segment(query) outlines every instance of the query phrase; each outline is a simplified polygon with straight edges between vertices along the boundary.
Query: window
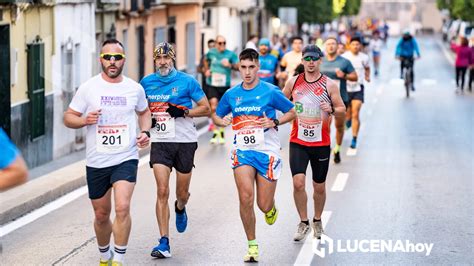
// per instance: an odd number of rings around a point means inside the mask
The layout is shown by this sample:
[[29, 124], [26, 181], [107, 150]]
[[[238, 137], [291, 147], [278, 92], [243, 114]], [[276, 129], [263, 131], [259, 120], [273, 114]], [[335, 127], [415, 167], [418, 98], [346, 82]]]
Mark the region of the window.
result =
[[28, 95], [30, 102], [30, 138], [33, 140], [45, 134], [45, 92], [44, 69], [44, 43], [38, 43], [27, 44], [27, 63]]

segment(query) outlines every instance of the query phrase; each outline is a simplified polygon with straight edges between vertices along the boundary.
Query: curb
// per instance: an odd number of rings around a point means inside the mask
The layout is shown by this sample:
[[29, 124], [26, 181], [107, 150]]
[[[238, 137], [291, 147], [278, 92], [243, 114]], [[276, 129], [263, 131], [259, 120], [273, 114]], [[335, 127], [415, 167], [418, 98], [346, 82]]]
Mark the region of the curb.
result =
[[[67, 165], [62, 168], [44, 175], [38, 178], [32, 180], [24, 184], [1, 193], [0, 196], [0, 205], [2, 206], [0, 212], [0, 225], [4, 225], [17, 219], [55, 200], [60, 197], [65, 195], [81, 187], [86, 185], [85, 170], [85, 160]], [[207, 118], [203, 119], [196, 119], [196, 128], [199, 129], [207, 126]], [[150, 147], [139, 151], [140, 158], [150, 153]]]

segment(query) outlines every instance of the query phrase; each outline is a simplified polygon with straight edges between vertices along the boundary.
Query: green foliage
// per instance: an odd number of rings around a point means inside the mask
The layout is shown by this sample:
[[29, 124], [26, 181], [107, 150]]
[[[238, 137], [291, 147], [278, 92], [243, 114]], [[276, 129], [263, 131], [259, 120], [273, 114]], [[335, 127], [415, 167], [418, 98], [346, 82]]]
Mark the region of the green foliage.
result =
[[345, 6], [343, 8], [342, 15], [351, 16], [357, 15], [359, 13], [361, 5], [362, 0], [346, 0]]
[[437, 4], [439, 9], [445, 9], [449, 10], [450, 13], [453, 18], [460, 19], [467, 21], [474, 22], [474, 0], [437, 0]]
[[278, 15], [278, 7], [296, 7], [298, 11], [298, 23], [301, 24], [305, 22], [310, 23], [325, 23], [331, 21], [333, 17], [332, 8], [332, 0], [265, 0], [265, 5], [267, 10], [274, 15]]

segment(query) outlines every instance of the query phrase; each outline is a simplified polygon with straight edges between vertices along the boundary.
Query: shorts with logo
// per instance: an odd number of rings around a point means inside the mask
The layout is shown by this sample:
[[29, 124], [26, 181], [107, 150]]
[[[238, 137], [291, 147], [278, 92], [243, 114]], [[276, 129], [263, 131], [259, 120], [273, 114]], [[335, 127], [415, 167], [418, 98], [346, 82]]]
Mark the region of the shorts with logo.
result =
[[208, 84], [207, 91], [207, 95], [208, 99], [217, 98], [220, 102], [220, 100], [224, 94], [230, 87], [230, 86], [221, 87], [217, 87], [209, 85]]
[[290, 143], [289, 155], [290, 157], [290, 167], [293, 177], [297, 174], [306, 174], [307, 167], [309, 162], [311, 163], [311, 167], [313, 175], [312, 178], [314, 182], [318, 183], [322, 183], [326, 181], [326, 177], [328, 172], [329, 165], [330, 151], [331, 153], [330, 146], [306, 146], [291, 142]]
[[281, 174], [282, 166], [282, 161], [280, 158], [261, 152], [249, 150], [242, 150], [236, 149], [232, 151], [231, 161], [232, 159], [232, 169], [245, 165], [251, 166], [257, 170], [257, 173], [269, 181], [274, 181], [278, 180]]
[[124, 180], [132, 183], [136, 182], [137, 175], [138, 161], [137, 159], [132, 159], [113, 166], [102, 168], [97, 168], [86, 166], [86, 176], [88, 188], [89, 196], [91, 200], [102, 198], [112, 186], [116, 181]]
[[179, 172], [185, 174], [191, 172], [194, 165], [194, 160], [195, 152], [198, 146], [197, 142], [186, 143], [166, 142], [153, 142], [151, 146], [150, 161], [149, 163], [151, 168], [152, 168], [154, 164], [161, 164], [169, 167], [170, 169], [175, 168]]
[[349, 98], [349, 103], [353, 101], [351, 100], [360, 100], [363, 104], [364, 102], [364, 85], [359, 85], [361, 86], [361, 90], [356, 92], [348, 92]]

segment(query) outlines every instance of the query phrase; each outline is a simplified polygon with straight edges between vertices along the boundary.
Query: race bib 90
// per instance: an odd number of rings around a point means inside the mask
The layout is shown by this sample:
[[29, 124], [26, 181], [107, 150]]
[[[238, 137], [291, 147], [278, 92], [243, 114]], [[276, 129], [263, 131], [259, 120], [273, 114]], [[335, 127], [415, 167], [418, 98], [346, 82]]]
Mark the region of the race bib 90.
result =
[[152, 117], [156, 119], [156, 125], [150, 130], [151, 136], [151, 141], [154, 142], [158, 142], [163, 139], [172, 138], [176, 137], [175, 136], [175, 119], [170, 116], [171, 115], [166, 112], [157, 112], [159, 113], [154, 113], [153, 112]]

